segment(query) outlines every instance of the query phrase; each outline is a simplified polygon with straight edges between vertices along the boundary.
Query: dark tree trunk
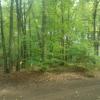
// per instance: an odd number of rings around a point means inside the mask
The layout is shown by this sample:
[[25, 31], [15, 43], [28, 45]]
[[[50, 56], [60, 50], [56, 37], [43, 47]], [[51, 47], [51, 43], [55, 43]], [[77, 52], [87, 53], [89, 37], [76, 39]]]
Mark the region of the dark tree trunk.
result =
[[46, 30], [46, 1], [44, 0], [42, 0], [42, 23], [41, 34], [41, 38], [42, 42], [40, 43], [42, 44], [41, 48], [42, 46], [41, 51], [41, 59], [43, 63], [45, 60], [45, 44]]
[[98, 6], [99, 2], [98, 0], [95, 0], [94, 3], [93, 16], [93, 33], [92, 38], [94, 42], [94, 54], [98, 56], [98, 51], [99, 53], [98, 49], [99, 51], [99, 47], [96, 35], [97, 34], [96, 29], [96, 23], [97, 11]]
[[61, 49], [62, 53], [61, 55], [62, 55], [63, 66], [64, 65], [65, 57], [65, 38], [64, 25], [64, 13], [63, 0], [61, 0], [61, 13], [62, 11], [61, 20], [61, 25], [62, 23], [61, 31], [62, 35], [61, 37], [61, 41], [62, 51]]
[[9, 73], [9, 69], [7, 63], [7, 56], [5, 42], [5, 38], [4, 34], [3, 21], [3, 16], [2, 11], [1, 0], [0, 1], [0, 20], [1, 32], [0, 31], [1, 35], [2, 42], [3, 52], [4, 64], [4, 71], [5, 73]]
[[19, 0], [14, 1], [16, 2], [16, 6], [17, 20], [17, 24], [18, 38], [17, 43], [18, 47], [17, 60], [16, 71], [19, 71], [20, 69], [20, 41], [21, 27], [21, 19], [20, 8], [20, 4]]
[[12, 69], [13, 63], [12, 52], [13, 38], [13, 12], [14, 0], [11, 0], [10, 11], [10, 25], [9, 30], [10, 28], [9, 33], [9, 42], [8, 55], [8, 59], [9, 63], [8, 61], [9, 66], [8, 64], [9, 68], [9, 73]]
[[22, 6], [21, 9], [21, 14], [22, 12], [21, 16], [22, 20], [21, 18], [21, 23], [22, 27], [21, 25], [22, 29], [22, 32], [23, 40], [21, 44], [21, 47], [22, 51], [21, 49], [23, 63], [22, 66], [24, 69], [26, 67], [26, 63], [27, 55], [27, 51], [26, 38], [26, 4], [24, 2], [23, 7], [23, 13], [22, 10]]

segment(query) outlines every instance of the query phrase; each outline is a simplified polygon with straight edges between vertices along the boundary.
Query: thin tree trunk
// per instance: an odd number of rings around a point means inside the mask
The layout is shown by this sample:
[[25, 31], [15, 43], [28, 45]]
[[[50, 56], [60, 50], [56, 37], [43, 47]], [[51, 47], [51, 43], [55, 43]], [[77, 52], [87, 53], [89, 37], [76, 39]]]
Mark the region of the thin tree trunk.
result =
[[42, 36], [41, 41], [42, 39], [42, 43], [40, 44], [42, 44], [41, 53], [41, 59], [43, 63], [45, 60], [45, 43], [46, 29], [46, 3], [45, 5], [46, 1], [44, 0], [42, 0], [42, 26], [41, 31], [42, 35], [41, 33]]
[[24, 36], [23, 40], [22, 45], [23, 59], [23, 68], [25, 68], [26, 64], [27, 55], [27, 51], [26, 38], [26, 9], [25, 11], [26, 7], [26, 4], [24, 2], [23, 10], [23, 14], [22, 18], [23, 16], [22, 23], [22, 28], [23, 38]]
[[30, 59], [32, 56], [31, 48], [32, 46], [31, 40], [32, 40], [31, 27], [31, 19], [29, 15], [29, 30], [30, 42], [30, 50], [29, 48], [30, 52]]
[[18, 38], [17, 43], [18, 47], [17, 60], [16, 71], [19, 71], [20, 69], [20, 41], [21, 27], [21, 22], [20, 18], [21, 20], [20, 11], [20, 6], [19, 8], [20, 4], [19, 0], [14, 1], [16, 2], [16, 6], [17, 20], [17, 24]]
[[93, 11], [94, 9], [93, 14], [93, 34], [92, 38], [93, 36], [94, 46], [94, 54], [98, 56], [98, 52], [99, 48], [98, 45], [98, 41], [95, 40], [97, 40], [96, 35], [97, 34], [96, 31], [96, 23], [97, 11], [98, 6], [99, 2], [100, 1], [96, 0], [94, 2], [94, 7]]
[[[28, 18], [29, 22], [29, 27], [28, 25], [29, 29], [29, 35], [30, 39], [30, 43], [29, 47], [30, 45], [29, 49], [30, 47], [29, 51], [30, 61], [32, 57], [32, 42], [31, 44], [32, 38], [32, 34], [31, 30], [32, 32], [31, 27], [31, 17], [29, 13], [29, 20]], [[28, 10], [29, 12], [32, 6], [33, 1], [30, 5], [30, 0], [28, 0], [28, 6], [29, 10]]]
[[61, 11], [62, 13], [61, 18], [61, 22], [62, 26], [61, 28], [62, 36], [61, 41], [62, 51], [62, 55], [61, 53], [62, 57], [63, 63], [64, 66], [65, 58], [65, 38], [64, 25], [64, 13], [63, 0], [61, 0]]
[[9, 67], [9, 73], [12, 69], [13, 64], [12, 60], [13, 62], [12, 54], [12, 50], [13, 40], [12, 42], [13, 38], [13, 12], [14, 0], [11, 0], [10, 11], [10, 25], [9, 30], [10, 28], [9, 33], [9, 44], [8, 53], [8, 57], [9, 63], [8, 61], [9, 65], [8, 64]]
[[2, 42], [3, 52], [4, 64], [4, 72], [6, 73], [10, 72], [9, 71], [7, 64], [7, 56], [5, 42], [5, 38], [4, 34], [3, 21], [3, 16], [2, 11], [1, 0], [0, 1], [0, 22], [1, 26], [0, 24], [1, 28], [1, 36]]

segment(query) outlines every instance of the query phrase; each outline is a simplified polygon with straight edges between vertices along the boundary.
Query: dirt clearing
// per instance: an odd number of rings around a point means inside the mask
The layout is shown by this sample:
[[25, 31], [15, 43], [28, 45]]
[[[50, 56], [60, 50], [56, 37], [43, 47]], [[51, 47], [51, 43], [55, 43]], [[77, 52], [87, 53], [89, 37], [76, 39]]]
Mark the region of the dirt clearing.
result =
[[78, 74], [74, 73], [39, 73], [35, 72], [29, 73], [24, 72], [22, 73], [15, 73], [8, 75], [0, 75], [0, 100], [100, 100], [100, 79], [98, 78], [86, 78], [79, 73]]

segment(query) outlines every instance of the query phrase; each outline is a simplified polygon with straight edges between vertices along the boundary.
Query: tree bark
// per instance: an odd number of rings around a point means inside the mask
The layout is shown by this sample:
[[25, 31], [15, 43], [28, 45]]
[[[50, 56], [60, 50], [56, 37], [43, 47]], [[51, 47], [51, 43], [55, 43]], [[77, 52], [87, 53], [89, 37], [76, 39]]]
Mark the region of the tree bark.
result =
[[0, 1], [0, 18], [1, 30], [1, 36], [2, 42], [3, 52], [4, 64], [4, 71], [5, 73], [9, 73], [9, 69], [7, 63], [7, 56], [5, 42], [5, 38], [4, 33], [3, 20], [2, 8], [1, 4], [1, 0]]
[[16, 71], [20, 71], [20, 41], [21, 27], [21, 19], [20, 8], [20, 4], [19, 0], [15, 0], [16, 4], [16, 8], [17, 18], [17, 26], [18, 38], [17, 43], [18, 47], [17, 60]]
[[46, 30], [46, 1], [44, 0], [42, 0], [42, 24], [41, 33], [42, 37], [41, 35], [42, 44], [41, 42], [42, 45], [41, 48], [42, 46], [41, 51], [41, 59], [43, 63], [45, 60], [45, 44]]
[[94, 43], [94, 54], [98, 56], [99, 54], [98, 55], [99, 49], [99, 44], [97, 40], [96, 33], [97, 35], [96, 28], [96, 24], [97, 12], [98, 7], [99, 3], [99, 1], [98, 0], [94, 0], [94, 4], [93, 15], [93, 34], [92, 38]]

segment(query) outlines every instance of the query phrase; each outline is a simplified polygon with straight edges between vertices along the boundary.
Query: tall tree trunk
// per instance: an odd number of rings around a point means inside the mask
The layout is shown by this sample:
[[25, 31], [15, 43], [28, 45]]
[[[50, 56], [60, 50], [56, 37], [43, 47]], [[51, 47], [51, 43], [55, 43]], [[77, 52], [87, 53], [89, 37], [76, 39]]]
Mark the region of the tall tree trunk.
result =
[[99, 2], [98, 0], [94, 0], [94, 4], [93, 15], [93, 36], [92, 37], [94, 38], [92, 38], [94, 42], [94, 51], [95, 55], [99, 56], [98, 55], [99, 46], [96, 35], [97, 34], [96, 29], [96, 23], [97, 11], [98, 6]]
[[64, 25], [64, 8], [63, 4], [64, 4], [63, 0], [61, 0], [61, 13], [62, 11], [61, 18], [61, 26], [62, 24], [61, 30], [62, 34], [61, 39], [62, 53], [61, 55], [62, 55], [63, 64], [64, 66], [65, 58], [65, 38]]
[[1, 32], [0, 31], [1, 35], [2, 42], [3, 52], [4, 64], [4, 72], [7, 73], [9, 72], [9, 69], [7, 65], [7, 56], [5, 42], [5, 38], [4, 34], [3, 21], [3, 16], [2, 11], [1, 0], [0, 1], [0, 20]]
[[12, 60], [13, 62], [12, 54], [12, 50], [13, 40], [12, 42], [13, 38], [13, 12], [14, 0], [11, 0], [10, 11], [10, 25], [9, 30], [10, 28], [9, 33], [9, 44], [8, 53], [8, 57], [9, 63], [8, 61], [9, 66], [8, 64], [9, 68], [9, 73], [12, 69], [13, 64]]
[[24, 18], [22, 20], [22, 31], [23, 35], [22, 48], [23, 56], [22, 54], [23, 58], [23, 68], [25, 68], [26, 64], [27, 55], [27, 51], [26, 38], [26, 4], [24, 2], [23, 9], [23, 15], [20, 17]]
[[42, 37], [41, 35], [42, 44], [41, 42], [42, 46], [41, 51], [41, 59], [43, 63], [45, 60], [45, 55], [46, 57], [45, 52], [45, 44], [46, 30], [46, 1], [44, 0], [42, 0], [42, 24], [41, 33]]
[[20, 41], [21, 27], [21, 19], [20, 8], [20, 4], [19, 0], [14, 1], [16, 2], [16, 6], [17, 20], [17, 24], [18, 38], [17, 43], [18, 47], [17, 60], [16, 71], [19, 71], [20, 69]]
[[31, 26], [32, 28], [31, 24], [32, 20], [31, 19], [30, 11], [32, 7], [33, 4], [34, 3], [29, 0], [28, 1], [28, 32], [30, 40], [29, 41], [29, 50], [28, 55], [30, 62], [31, 60], [30, 67], [32, 67], [32, 29]]
[[[30, 40], [29, 51], [30, 61], [32, 57], [32, 42], [31, 44], [32, 38], [32, 34], [31, 30], [32, 32], [31, 27], [31, 17], [29, 13], [29, 20], [28, 18], [29, 23], [28, 21], [29, 26], [28, 24], [29, 32], [29, 36]], [[30, 5], [30, 0], [28, 0], [28, 8], [31, 9], [33, 1]], [[29, 10], [28, 9], [28, 11], [29, 11]]]

